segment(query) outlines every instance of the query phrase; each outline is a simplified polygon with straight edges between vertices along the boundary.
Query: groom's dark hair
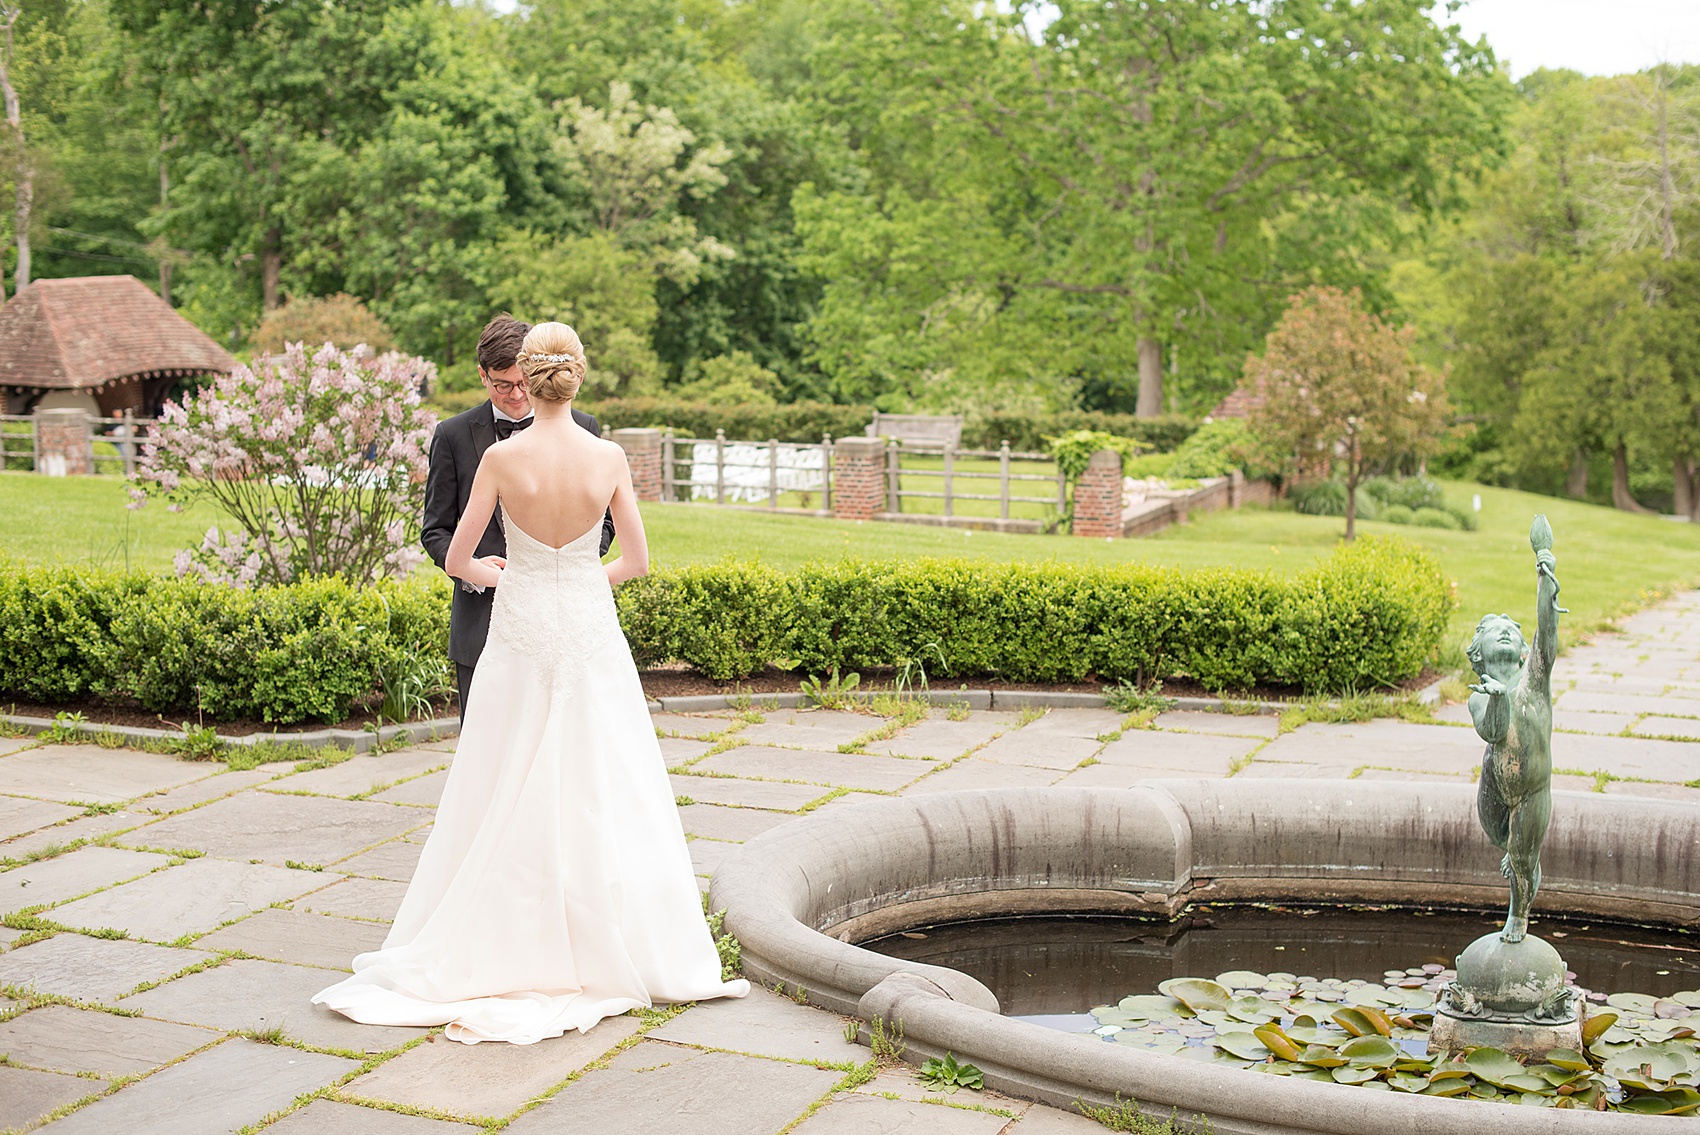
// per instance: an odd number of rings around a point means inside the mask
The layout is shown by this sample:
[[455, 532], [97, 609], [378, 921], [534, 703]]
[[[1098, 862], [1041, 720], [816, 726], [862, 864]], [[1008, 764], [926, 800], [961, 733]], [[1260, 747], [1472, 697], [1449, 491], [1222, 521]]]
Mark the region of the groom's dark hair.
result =
[[510, 313], [504, 312], [494, 317], [484, 328], [477, 345], [476, 355], [478, 365], [486, 372], [502, 371], [514, 366], [525, 336], [532, 328], [531, 324], [515, 319]]

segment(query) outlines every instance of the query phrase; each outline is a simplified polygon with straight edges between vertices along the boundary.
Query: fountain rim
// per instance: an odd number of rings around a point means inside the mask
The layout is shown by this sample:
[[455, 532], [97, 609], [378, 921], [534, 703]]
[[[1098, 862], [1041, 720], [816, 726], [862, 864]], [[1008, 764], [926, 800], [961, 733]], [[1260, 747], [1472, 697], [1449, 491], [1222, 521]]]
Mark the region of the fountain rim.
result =
[[[955, 919], [1033, 913], [1174, 915], [1190, 903], [1213, 901], [1436, 902], [1494, 906], [1504, 901], [1496, 854], [1476, 826], [1473, 785], [1436, 783], [1250, 779], [1143, 781], [1128, 789], [993, 789], [881, 798], [806, 816], [749, 841], [716, 871], [709, 900], [741, 943], [747, 976], [807, 992], [812, 1003], [888, 1027], [902, 1021], [907, 1060], [950, 1053], [983, 1069], [989, 1087], [1064, 1107], [1134, 1097], [1144, 1107], [1205, 1117], [1224, 1135], [1286, 1135], [1360, 1132], [1366, 1105], [1387, 1125], [1445, 1135], [1479, 1135], [1480, 1103], [1357, 1089], [1283, 1077], [1243, 1078], [1254, 1073], [1139, 1051], [1001, 1016], [995, 997], [978, 981], [953, 969], [887, 957], [852, 944], [884, 931]], [[1536, 909], [1677, 926], [1700, 925], [1700, 811], [1668, 800], [1555, 792], [1555, 820], [1543, 859], [1551, 862]], [[1651, 1116], [1520, 1108], [1494, 1117], [1511, 1131], [1626, 1130]]]

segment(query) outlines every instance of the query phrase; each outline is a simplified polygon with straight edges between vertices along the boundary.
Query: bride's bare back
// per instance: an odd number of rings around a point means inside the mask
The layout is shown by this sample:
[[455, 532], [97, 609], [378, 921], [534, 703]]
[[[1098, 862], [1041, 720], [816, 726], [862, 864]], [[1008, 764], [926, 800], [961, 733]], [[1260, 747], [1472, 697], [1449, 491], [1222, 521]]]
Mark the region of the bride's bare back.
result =
[[499, 502], [508, 520], [537, 541], [559, 549], [599, 526], [604, 512], [611, 510], [622, 555], [607, 566], [610, 585], [648, 572], [647, 544], [624, 452], [618, 445], [598, 438], [571, 420], [570, 403], [538, 404], [534, 425], [491, 447], [482, 457], [469, 498], [444, 563], [450, 574], [481, 587], [498, 583], [503, 563], [472, 559], [472, 552]]

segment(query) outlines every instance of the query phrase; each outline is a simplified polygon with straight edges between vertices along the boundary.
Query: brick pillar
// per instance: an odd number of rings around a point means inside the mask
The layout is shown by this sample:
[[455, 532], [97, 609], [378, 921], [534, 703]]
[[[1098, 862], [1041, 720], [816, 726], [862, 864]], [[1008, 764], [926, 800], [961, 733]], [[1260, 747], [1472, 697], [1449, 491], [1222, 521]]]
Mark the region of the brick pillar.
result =
[[1123, 534], [1122, 513], [1123, 479], [1121, 454], [1110, 450], [1102, 450], [1093, 454], [1086, 469], [1075, 483], [1072, 533], [1078, 537], [1119, 537]]
[[626, 455], [637, 499], [641, 501], [661, 501], [663, 488], [662, 431], [651, 428], [624, 428], [611, 430], [611, 439], [622, 447]]
[[92, 449], [87, 415], [83, 410], [66, 408], [40, 411], [36, 414], [34, 423], [37, 434], [37, 472], [58, 476], [69, 475], [85, 475], [93, 473]]
[[845, 437], [834, 443], [834, 460], [832, 498], [834, 514], [840, 519], [867, 520], [886, 510], [886, 439], [877, 437]]

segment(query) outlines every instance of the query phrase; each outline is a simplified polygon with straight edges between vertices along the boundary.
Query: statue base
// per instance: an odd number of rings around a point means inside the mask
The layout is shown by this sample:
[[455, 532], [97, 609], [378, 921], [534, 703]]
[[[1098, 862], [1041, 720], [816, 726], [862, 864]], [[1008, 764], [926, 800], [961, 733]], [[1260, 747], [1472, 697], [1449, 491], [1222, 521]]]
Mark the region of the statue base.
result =
[[1496, 1047], [1523, 1061], [1542, 1060], [1554, 1047], [1581, 1051], [1585, 1005], [1580, 990], [1565, 984], [1565, 964], [1552, 945], [1530, 935], [1515, 943], [1506, 942], [1500, 934], [1489, 934], [1472, 943], [1457, 959], [1457, 979], [1440, 991], [1428, 1047], [1429, 1052], [1453, 1052], [1481, 1046]]

